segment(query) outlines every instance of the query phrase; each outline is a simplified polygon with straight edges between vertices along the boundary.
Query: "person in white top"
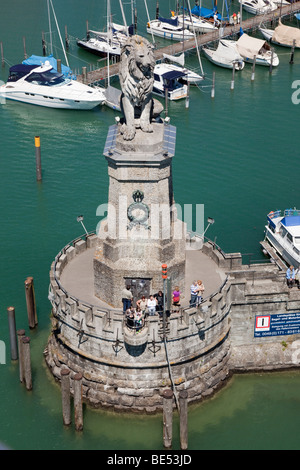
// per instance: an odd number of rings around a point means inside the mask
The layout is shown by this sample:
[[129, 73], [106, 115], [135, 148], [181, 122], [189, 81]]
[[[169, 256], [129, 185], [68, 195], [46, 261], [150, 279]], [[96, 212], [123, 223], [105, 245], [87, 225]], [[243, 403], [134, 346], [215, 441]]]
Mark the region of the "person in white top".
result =
[[155, 298], [154, 300], [153, 294], [152, 296], [151, 294], [147, 302], [147, 306], [149, 314], [150, 316], [155, 315], [157, 302]]

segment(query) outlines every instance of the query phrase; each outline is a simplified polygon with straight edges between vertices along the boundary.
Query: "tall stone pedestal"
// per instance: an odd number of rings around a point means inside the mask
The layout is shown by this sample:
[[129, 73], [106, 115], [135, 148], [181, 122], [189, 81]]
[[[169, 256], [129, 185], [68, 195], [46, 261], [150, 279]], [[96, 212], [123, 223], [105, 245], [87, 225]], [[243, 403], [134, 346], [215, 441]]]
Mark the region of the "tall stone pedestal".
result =
[[134, 140], [127, 142], [120, 133], [120, 125], [111, 126], [108, 133], [104, 154], [108, 162], [109, 190], [107, 218], [102, 220], [98, 234], [98, 242], [94, 258], [94, 277], [95, 295], [113, 307], [121, 307], [121, 292], [126, 284], [144, 286], [144, 293], [148, 295], [163, 289], [161, 270], [162, 264], [167, 264], [169, 277], [173, 287], [178, 285], [183, 292], [185, 281], [185, 250], [186, 228], [184, 223], [178, 219], [173, 193], [172, 176], [172, 159], [175, 151], [176, 127], [160, 122], [153, 124], [154, 133], [145, 133], [138, 129]]

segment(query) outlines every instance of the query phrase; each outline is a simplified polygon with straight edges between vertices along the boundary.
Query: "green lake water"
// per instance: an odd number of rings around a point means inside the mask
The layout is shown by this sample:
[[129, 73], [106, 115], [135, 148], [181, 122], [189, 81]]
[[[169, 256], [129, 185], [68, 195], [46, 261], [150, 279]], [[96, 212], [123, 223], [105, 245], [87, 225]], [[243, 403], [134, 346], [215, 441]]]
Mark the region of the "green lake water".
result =
[[[43, 353], [50, 330], [50, 304], [48, 300], [49, 271], [52, 260], [61, 248], [84, 231], [75, 218], [82, 213], [87, 230], [95, 230], [100, 218], [96, 216], [96, 208], [107, 201], [108, 187], [107, 165], [103, 152], [108, 127], [114, 123], [115, 112], [105, 107], [85, 112], [46, 109], [20, 103], [8, 102], [0, 105], [0, 139], [1, 262], [0, 279], [0, 340], [6, 344], [6, 364], [0, 364], [0, 442], [13, 449], [46, 449], [145, 450], [162, 449], [162, 416], [130, 416], [84, 408], [84, 431], [78, 434], [73, 427], [64, 428], [62, 422], [60, 389], [49, 374], [44, 362]], [[246, 65], [243, 71], [235, 74], [235, 89], [230, 91], [231, 71], [215, 67], [201, 56], [206, 79], [202, 89], [191, 88], [189, 109], [185, 109], [185, 102], [169, 103], [171, 122], [177, 129], [176, 154], [173, 163], [173, 180], [176, 204], [204, 204], [205, 215], [216, 219], [206, 234], [228, 252], [251, 253], [252, 260], [264, 261], [259, 243], [263, 238], [266, 215], [270, 210], [300, 207], [299, 181], [300, 177], [298, 143], [300, 105], [292, 103], [292, 83], [300, 79], [300, 52], [296, 50], [293, 65], [289, 64], [290, 50], [277, 47], [280, 64], [271, 74], [267, 68], [256, 66], [255, 80], [251, 82], [251, 66]], [[189, 449], [299, 449], [300, 393], [300, 373], [296, 371], [235, 376], [212, 398], [189, 408]], [[3, 43], [5, 60], [12, 66], [23, 61], [23, 37], [25, 37], [27, 54], [42, 55], [41, 32], [49, 32], [46, 1], [32, 0], [25, 2], [1, 0], [0, 39]], [[96, 65], [99, 58], [77, 48], [75, 38], [84, 37], [87, 19], [92, 30], [105, 27], [106, 2], [93, 0], [53, 0], [55, 10], [62, 32], [67, 24], [71, 43], [68, 57], [71, 67], [79, 69], [89, 63]], [[11, 305], [15, 306], [17, 329], [24, 328], [31, 339], [33, 390], [29, 393], [19, 382], [18, 364], [10, 361], [7, 308]], [[24, 282], [29, 275], [34, 277], [39, 324], [36, 330], [28, 331]], [[41, 136], [43, 182], [36, 183], [34, 135]], [[138, 33], [145, 35], [146, 14], [143, 0], [138, 0]], [[173, 449], [179, 449], [179, 422], [175, 413]], [[111, 0], [116, 23], [122, 21], [118, 1]], [[161, 14], [167, 16], [174, 2], [161, 2]], [[210, 93], [213, 70], [216, 74], [215, 98], [211, 99]], [[195, 54], [187, 56], [187, 65], [197, 67], [197, 58]], [[8, 64], [0, 70], [0, 80], [6, 81], [9, 69]], [[150, 16], [154, 18], [156, 1], [148, 2]], [[62, 50], [57, 46], [54, 53], [63, 60]], [[125, 4], [125, 12], [129, 20], [129, 5]], [[231, 8], [236, 11], [239, 7], [236, 1]], [[59, 46], [58, 38], [54, 33], [54, 43]], [[296, 19], [291, 24], [298, 26]]]

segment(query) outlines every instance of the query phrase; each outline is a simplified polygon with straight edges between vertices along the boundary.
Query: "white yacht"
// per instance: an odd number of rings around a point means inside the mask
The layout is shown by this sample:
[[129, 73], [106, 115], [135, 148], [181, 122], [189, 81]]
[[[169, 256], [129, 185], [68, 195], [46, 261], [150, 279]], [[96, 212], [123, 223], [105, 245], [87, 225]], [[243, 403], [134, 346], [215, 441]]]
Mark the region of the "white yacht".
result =
[[178, 15], [177, 17], [180, 25], [183, 26], [193, 32], [205, 33], [213, 31], [218, 29], [214, 24], [214, 23], [197, 16], [193, 15], [188, 16], [184, 15]]
[[78, 82], [69, 78], [65, 78], [62, 73], [56, 72], [47, 60], [44, 64], [38, 66], [21, 64], [16, 65], [10, 68], [8, 82], [0, 87], [0, 97], [3, 98], [41, 106], [55, 108], [82, 110], [89, 110], [105, 102], [105, 95], [103, 91]]
[[238, 2], [242, 4], [243, 9], [249, 13], [256, 15], [261, 15], [265, 13], [269, 13], [277, 9], [278, 5], [271, 0], [238, 0], [240, 1]]
[[272, 246], [288, 265], [292, 265], [296, 268], [300, 268], [300, 210], [294, 209], [288, 209], [283, 211], [278, 210], [276, 211], [271, 211], [267, 216], [267, 224], [265, 228], [265, 240]]
[[202, 46], [202, 51], [209, 60], [216, 65], [225, 68], [233, 69], [233, 66], [237, 70], [243, 70], [245, 63], [243, 59], [239, 53], [235, 41], [222, 39], [219, 42], [218, 46], [216, 50], [214, 50], [206, 46]]
[[181, 71], [170, 70], [167, 66], [168, 64], [161, 63], [163, 64], [157, 64], [154, 69], [154, 80], [153, 93], [164, 98], [167, 90], [167, 96], [169, 100], [177, 100], [182, 99], [187, 97], [187, 85], [186, 85], [180, 81], [186, 75]]
[[195, 38], [194, 33], [190, 31], [183, 28], [179, 23], [178, 18], [170, 19], [158, 17], [160, 18], [153, 20], [147, 23], [147, 33], [160, 37], [167, 39], [180, 41]]

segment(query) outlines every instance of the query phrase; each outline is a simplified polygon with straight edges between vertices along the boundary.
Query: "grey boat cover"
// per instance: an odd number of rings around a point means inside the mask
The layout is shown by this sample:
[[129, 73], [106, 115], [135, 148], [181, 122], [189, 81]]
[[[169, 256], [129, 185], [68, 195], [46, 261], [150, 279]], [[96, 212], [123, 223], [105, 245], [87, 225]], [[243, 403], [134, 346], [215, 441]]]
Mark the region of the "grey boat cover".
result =
[[258, 55], [259, 52], [263, 47], [265, 43], [265, 40], [252, 37], [249, 36], [245, 33], [243, 33], [241, 37], [238, 40], [236, 44], [237, 45], [237, 49], [241, 56], [244, 57], [251, 59]]
[[284, 25], [279, 21], [278, 25], [275, 29], [272, 37], [272, 41], [282, 44], [292, 46], [293, 44], [293, 40], [295, 40], [295, 45], [296, 47], [300, 47], [300, 29], [298, 28]]

